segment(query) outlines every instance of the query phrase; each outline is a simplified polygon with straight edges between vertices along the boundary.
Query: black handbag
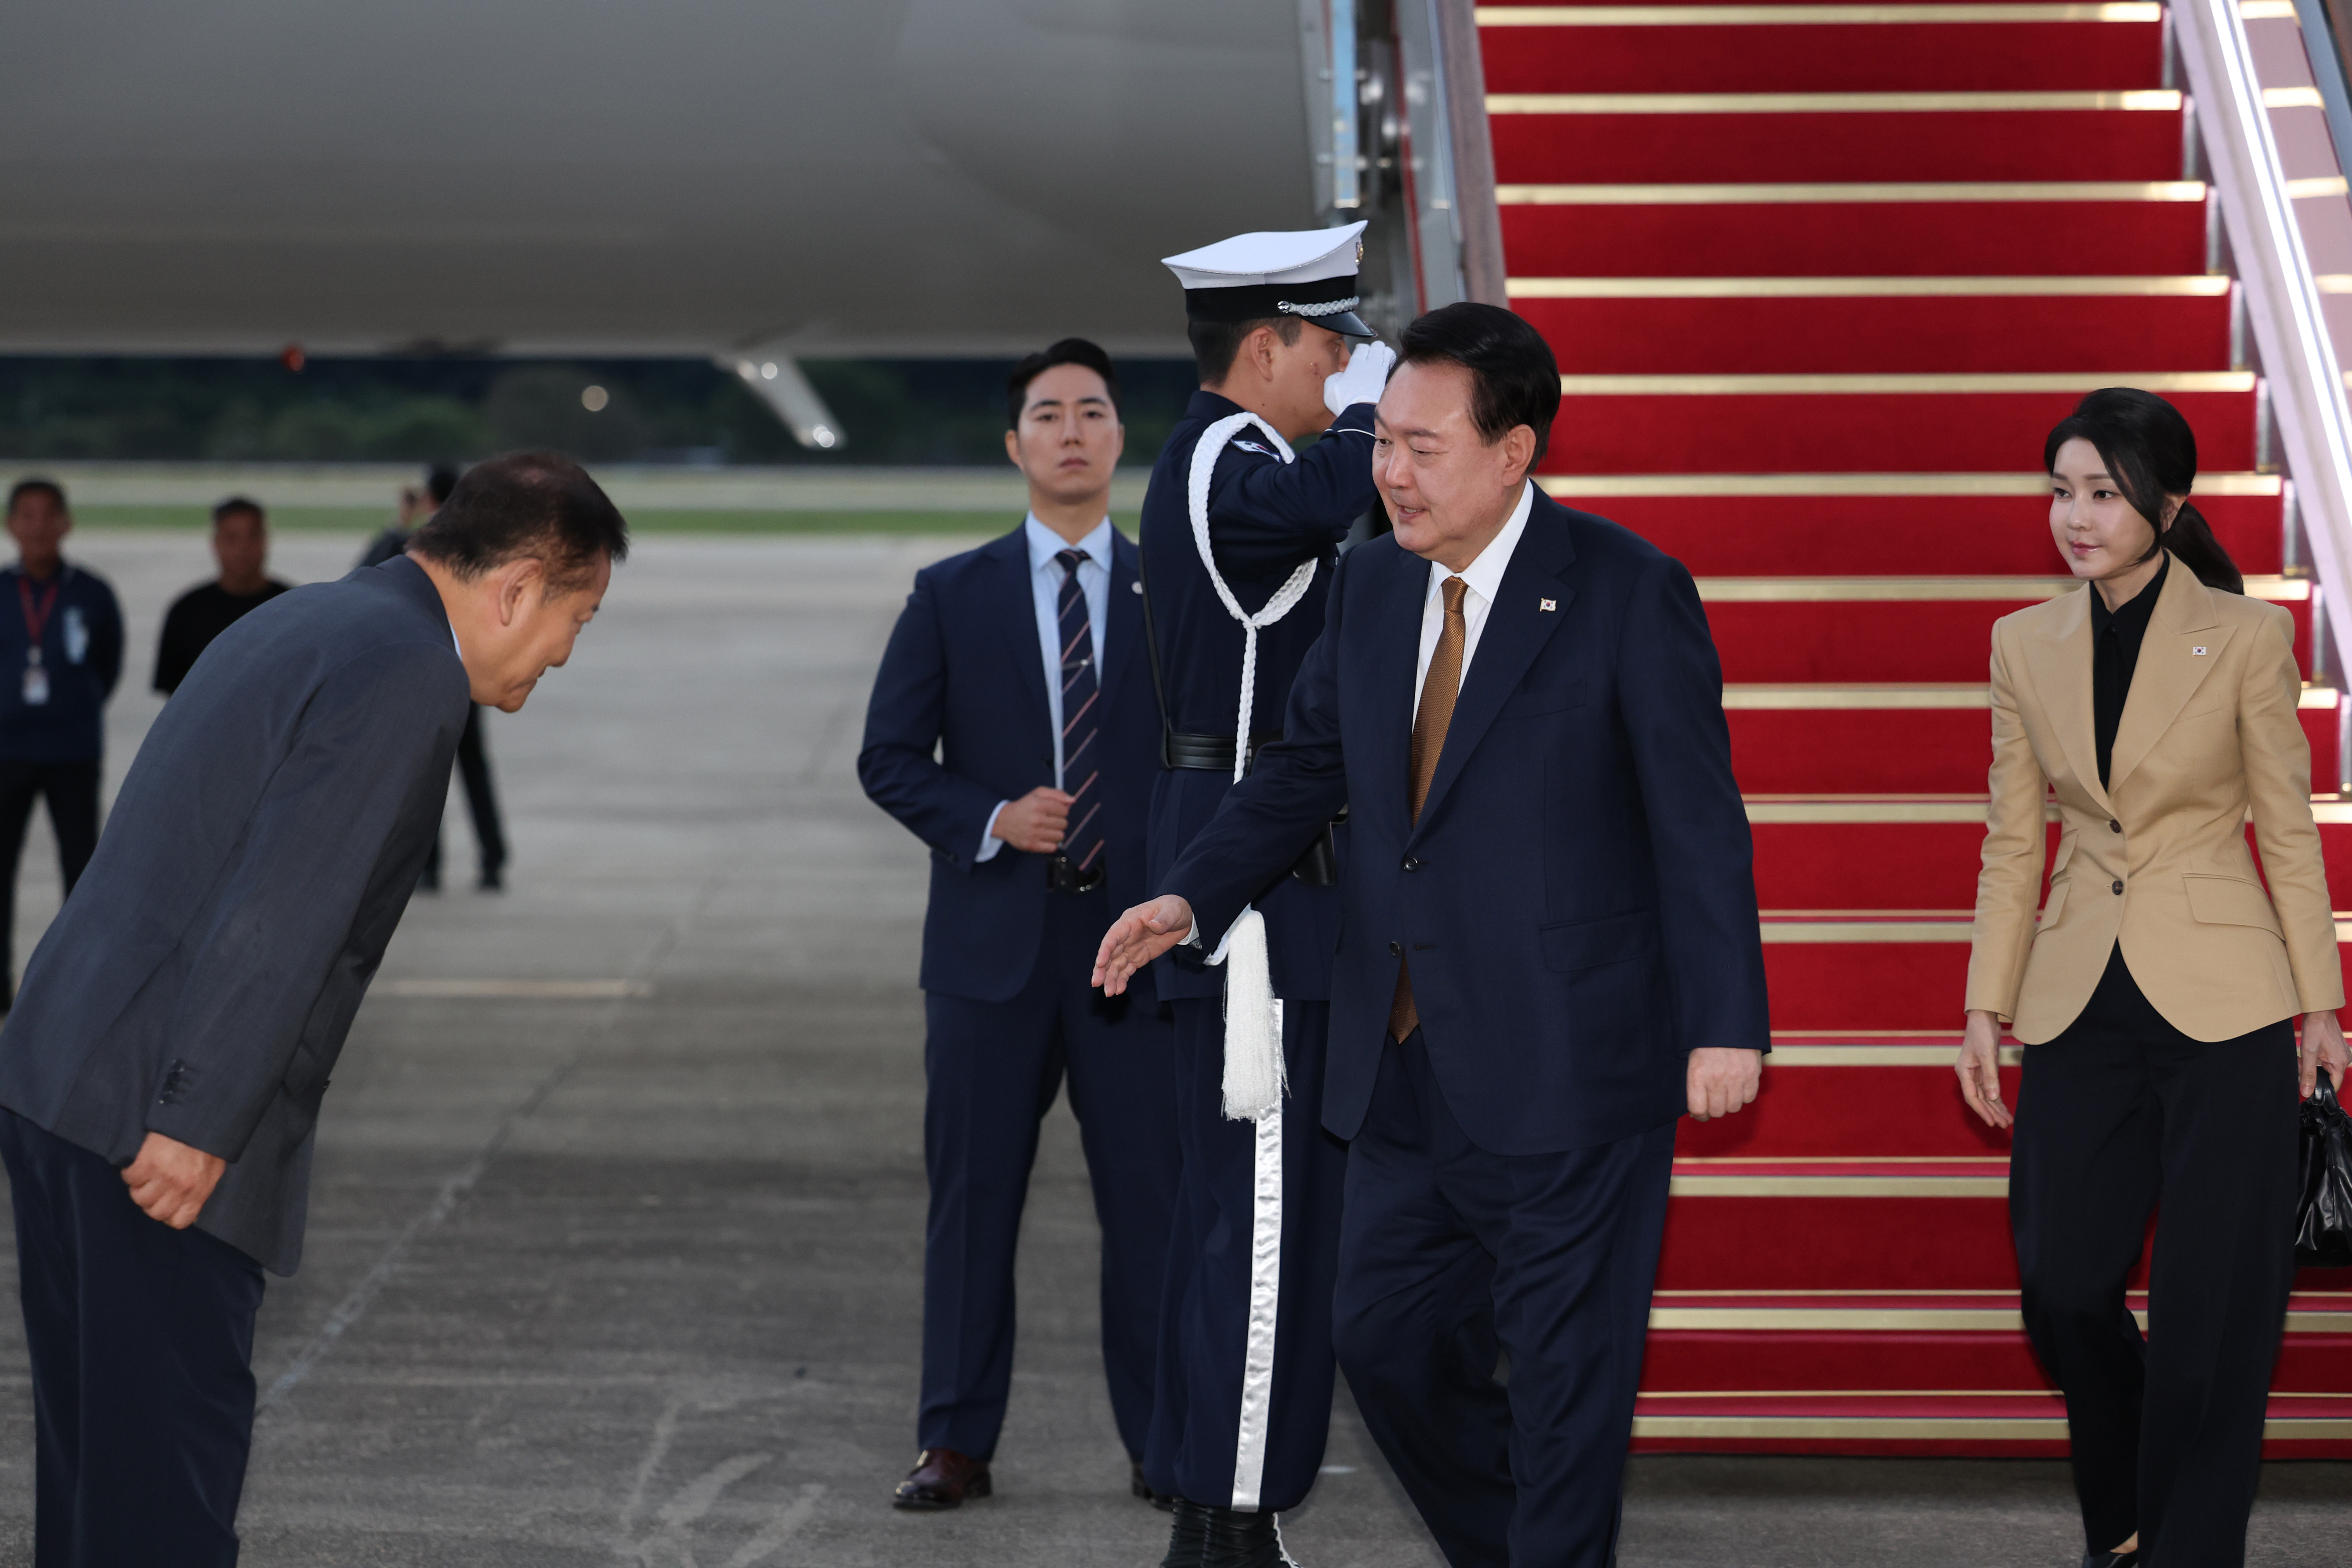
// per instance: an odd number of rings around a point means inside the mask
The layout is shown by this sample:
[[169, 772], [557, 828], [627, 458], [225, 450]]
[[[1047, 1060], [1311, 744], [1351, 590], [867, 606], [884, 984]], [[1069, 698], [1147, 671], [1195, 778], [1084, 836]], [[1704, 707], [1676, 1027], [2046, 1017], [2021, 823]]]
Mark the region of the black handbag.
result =
[[2322, 1071], [2313, 1094], [2300, 1105], [2299, 1184], [2295, 1237], [2295, 1260], [2298, 1267], [2352, 1268], [2352, 1119], [2340, 1105], [2326, 1072]]

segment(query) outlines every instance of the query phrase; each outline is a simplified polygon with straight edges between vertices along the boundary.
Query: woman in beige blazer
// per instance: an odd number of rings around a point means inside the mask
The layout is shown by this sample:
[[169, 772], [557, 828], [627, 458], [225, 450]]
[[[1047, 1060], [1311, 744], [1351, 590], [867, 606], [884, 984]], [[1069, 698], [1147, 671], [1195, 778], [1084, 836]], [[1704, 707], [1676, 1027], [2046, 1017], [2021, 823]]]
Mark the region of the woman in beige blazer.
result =
[[[2082, 588], [1999, 620], [1992, 637], [1990, 801], [1972, 937], [1958, 1075], [1965, 1100], [1991, 1126], [2014, 1126], [2010, 1194], [2026, 1325], [2039, 1358], [2065, 1397], [2090, 1568], [2202, 1568], [2242, 1563], [2268, 1392], [2293, 1272], [2297, 1105], [2323, 1063], [2340, 1082], [2346, 1061], [2341, 970], [2310, 792], [2292, 617], [2242, 594], [2242, 580], [2188, 498], [2196, 468], [2193, 435], [2177, 409], [2144, 391], [2094, 392], [2047, 438], [2053, 538]], [[2158, 1213], [2146, 1341], [2124, 1298], [2152, 1210]], [[2003, 1024], [2028, 1047], [2017, 1113], [2001, 1104], [1995, 1055]], [[2048, 797], [2053, 791], [2062, 834], [2038, 922]], [[2263, 857], [2259, 873], [2243, 832], [2250, 816]]]

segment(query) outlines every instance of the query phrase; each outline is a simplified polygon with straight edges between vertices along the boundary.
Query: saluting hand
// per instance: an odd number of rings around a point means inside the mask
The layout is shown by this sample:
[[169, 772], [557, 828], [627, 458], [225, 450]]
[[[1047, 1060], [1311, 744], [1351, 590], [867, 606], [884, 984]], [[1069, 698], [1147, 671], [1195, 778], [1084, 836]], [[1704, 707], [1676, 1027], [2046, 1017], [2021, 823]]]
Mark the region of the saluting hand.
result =
[[177, 1230], [192, 1226], [226, 1169], [225, 1160], [152, 1131], [148, 1132], [135, 1160], [121, 1173], [136, 1205], [151, 1217]]
[[1688, 1113], [1699, 1121], [1733, 1114], [1753, 1101], [1759, 1091], [1762, 1051], [1739, 1047], [1701, 1047], [1690, 1051], [1686, 1069], [1686, 1095]]
[[1049, 854], [1058, 848], [1066, 832], [1068, 815], [1074, 797], [1052, 786], [1040, 786], [1007, 805], [996, 815], [994, 837], [1016, 849], [1030, 853]]
[[2299, 1048], [2299, 1077], [2300, 1097], [2307, 1099], [2315, 1091], [2317, 1071], [2324, 1066], [2329, 1071], [2336, 1092], [2341, 1097], [2347, 1066], [2352, 1066], [2352, 1051], [2348, 1051], [2346, 1037], [2334, 1011], [2307, 1013], [2303, 1018]]
[[1134, 973], [1182, 941], [1191, 932], [1194, 920], [1187, 900], [1175, 895], [1164, 895], [1126, 910], [1108, 931], [1100, 944], [1091, 980], [1108, 995], [1122, 994]]
[[1956, 1068], [1964, 1100], [1990, 1128], [2006, 1129], [2013, 1125], [2013, 1113], [2002, 1102], [1998, 1067], [1998, 1057], [2000, 1025], [1995, 1014], [1982, 1009], [1969, 1011]]

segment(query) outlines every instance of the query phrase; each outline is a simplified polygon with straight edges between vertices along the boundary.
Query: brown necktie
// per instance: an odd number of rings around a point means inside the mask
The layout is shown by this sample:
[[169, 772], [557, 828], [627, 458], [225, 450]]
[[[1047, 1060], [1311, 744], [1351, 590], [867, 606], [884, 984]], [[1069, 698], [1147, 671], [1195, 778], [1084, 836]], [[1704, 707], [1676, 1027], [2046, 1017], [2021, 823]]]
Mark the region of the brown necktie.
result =
[[[1411, 736], [1408, 794], [1411, 820], [1416, 823], [1433, 780], [1459, 691], [1466, 635], [1463, 604], [1467, 584], [1460, 576], [1449, 576], [1442, 584], [1444, 613], [1441, 630], [1423, 682]], [[1407, 965], [1402, 957], [1389, 1026], [1391, 1037], [1402, 1041], [1419, 1025]]]

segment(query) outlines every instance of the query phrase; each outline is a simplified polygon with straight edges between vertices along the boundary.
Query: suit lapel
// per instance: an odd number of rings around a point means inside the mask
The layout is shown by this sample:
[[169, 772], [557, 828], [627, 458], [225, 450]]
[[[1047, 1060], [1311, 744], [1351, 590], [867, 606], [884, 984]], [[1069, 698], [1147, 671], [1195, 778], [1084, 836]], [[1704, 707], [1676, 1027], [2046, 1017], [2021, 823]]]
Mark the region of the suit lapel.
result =
[[2088, 595], [2097, 590], [2087, 585], [2066, 595], [2053, 624], [2029, 647], [2028, 666], [2033, 691], [2057, 738], [2074, 778], [2104, 812], [2113, 813], [2098, 776], [2092, 689], [2093, 651]]
[[1028, 694], [1040, 729], [1049, 734], [1052, 727], [1025, 530], [1019, 529], [987, 548], [994, 557], [998, 581], [993, 596], [1003, 608], [999, 622], [1005, 632], [1005, 650], [1018, 671], [1023, 689]]
[[1535, 658], [1573, 611], [1574, 591], [1559, 579], [1575, 556], [1557, 505], [1538, 496], [1506, 571], [1466, 672], [1420, 821], [1430, 822], [1466, 762]]
[[1098, 686], [1108, 702], [1129, 658], [1139, 655], [1144, 630], [1140, 597], [1134, 585], [1138, 580], [1136, 546], [1114, 527], [1112, 533], [1112, 557]]
[[2166, 583], [2151, 616], [2119, 722], [2110, 762], [2110, 795], [2144, 760], [2218, 662], [2232, 629], [2221, 626], [2210, 591], [2176, 557], [2168, 564]]

